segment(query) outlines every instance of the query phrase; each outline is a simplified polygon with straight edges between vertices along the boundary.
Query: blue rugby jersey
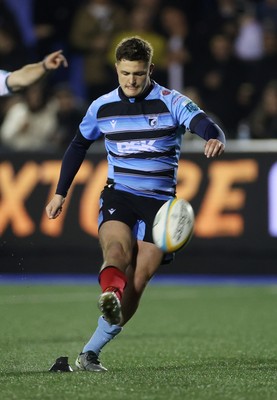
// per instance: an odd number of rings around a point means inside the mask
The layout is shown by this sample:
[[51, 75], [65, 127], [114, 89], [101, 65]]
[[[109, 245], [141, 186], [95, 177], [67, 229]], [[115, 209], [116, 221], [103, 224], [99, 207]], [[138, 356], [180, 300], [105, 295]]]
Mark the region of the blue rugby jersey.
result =
[[0, 96], [4, 96], [5, 95], [10, 94], [10, 91], [7, 85], [6, 81], [8, 76], [9, 76], [10, 72], [4, 71], [5, 70], [0, 70]]
[[108, 182], [113, 183], [115, 188], [139, 195], [152, 197], [165, 200], [175, 195], [176, 187], [178, 162], [180, 155], [182, 136], [189, 127], [191, 121], [195, 116], [203, 111], [187, 97], [174, 90], [169, 90], [152, 81], [151, 86], [142, 98], [127, 98], [120, 87], [94, 101], [90, 106], [80, 125], [80, 131], [87, 140], [96, 140], [103, 136], [107, 153], [108, 167]]

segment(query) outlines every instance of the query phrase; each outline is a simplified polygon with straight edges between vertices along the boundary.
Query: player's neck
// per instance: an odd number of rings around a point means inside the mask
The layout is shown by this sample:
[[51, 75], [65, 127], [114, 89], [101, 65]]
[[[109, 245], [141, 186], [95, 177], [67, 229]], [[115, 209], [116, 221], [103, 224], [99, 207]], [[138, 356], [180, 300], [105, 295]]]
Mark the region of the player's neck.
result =
[[154, 86], [154, 82], [153, 81], [149, 81], [149, 83], [143, 91], [143, 92], [139, 94], [140, 95], [134, 97], [130, 97], [126, 96], [121, 87], [119, 87], [119, 94], [120, 98], [124, 101], [133, 102], [138, 102], [144, 100], [149, 94], [152, 90]]

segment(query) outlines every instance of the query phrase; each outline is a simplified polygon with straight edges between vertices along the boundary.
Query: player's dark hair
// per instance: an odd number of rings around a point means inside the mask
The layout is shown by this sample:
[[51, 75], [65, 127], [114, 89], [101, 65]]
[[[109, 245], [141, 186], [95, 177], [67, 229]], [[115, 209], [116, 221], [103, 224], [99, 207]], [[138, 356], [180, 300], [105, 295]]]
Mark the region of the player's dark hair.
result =
[[136, 36], [137, 37], [132, 37], [123, 39], [117, 46], [115, 52], [116, 61], [126, 60], [131, 61], [144, 61], [150, 64], [152, 61], [153, 53], [153, 49], [150, 43]]

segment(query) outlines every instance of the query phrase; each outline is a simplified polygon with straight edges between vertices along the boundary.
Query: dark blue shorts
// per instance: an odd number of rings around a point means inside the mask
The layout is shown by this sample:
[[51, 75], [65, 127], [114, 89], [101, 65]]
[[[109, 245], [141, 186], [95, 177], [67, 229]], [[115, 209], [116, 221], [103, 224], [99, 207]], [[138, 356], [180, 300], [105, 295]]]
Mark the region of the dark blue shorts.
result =
[[[114, 189], [112, 185], [107, 185], [102, 192], [100, 198], [100, 206], [98, 222], [98, 228], [100, 228], [103, 223], [109, 221], [119, 221], [124, 223], [129, 226], [135, 238], [143, 241], [153, 243], [152, 228], [155, 216], [159, 209], [166, 202], [163, 200], [159, 200], [148, 197], [139, 196], [123, 191]], [[173, 253], [165, 255], [163, 263], [167, 263], [173, 260]]]

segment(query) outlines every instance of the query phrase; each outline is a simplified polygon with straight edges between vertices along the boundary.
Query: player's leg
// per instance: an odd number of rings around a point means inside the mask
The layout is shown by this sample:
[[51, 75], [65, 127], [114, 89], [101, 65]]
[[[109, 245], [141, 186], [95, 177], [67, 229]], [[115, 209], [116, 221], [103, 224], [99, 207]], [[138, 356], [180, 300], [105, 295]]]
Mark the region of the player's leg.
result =
[[121, 303], [122, 317], [121, 326], [125, 325], [133, 316], [138, 308], [140, 299], [148, 283], [160, 266], [163, 256], [163, 252], [153, 244], [148, 242], [138, 241], [138, 245], [137, 256], [135, 262], [127, 268], [126, 272], [128, 279], [128, 284], [124, 291]]
[[[103, 268], [100, 274], [100, 284], [104, 293], [100, 296], [99, 306], [106, 319], [112, 324], [118, 324], [122, 326], [132, 317], [136, 310], [141, 296], [145, 287], [158, 268], [162, 261], [163, 256], [163, 252], [152, 243], [152, 228], [154, 218], [163, 201], [150, 198], [146, 198], [142, 199], [136, 196], [129, 196], [128, 201], [124, 204], [126, 208], [121, 208], [121, 214], [119, 215], [124, 224], [117, 221], [109, 221], [102, 225], [99, 232], [100, 243], [103, 250], [104, 260]], [[121, 309], [120, 318], [124, 314], [121, 323], [117, 314], [118, 309]], [[133, 235], [136, 236], [136, 246], [134, 246]], [[132, 219], [135, 215], [136, 220]]]
[[121, 304], [120, 303], [122, 315], [120, 324], [110, 324], [103, 316], [99, 316], [97, 328], [88, 342], [84, 347], [81, 354], [77, 358], [76, 363], [77, 367], [81, 369], [96, 372], [107, 371], [101, 364], [98, 357], [103, 347], [120, 333], [124, 324], [126, 324], [135, 313], [138, 307], [140, 299], [147, 284], [158, 268], [162, 260], [163, 254], [157, 247], [150, 243], [138, 241], [138, 245], [136, 257], [133, 257], [133, 264], [128, 266], [126, 273], [128, 279], [128, 283], [123, 293]]
[[102, 224], [99, 230], [99, 241], [102, 249], [103, 255], [103, 263], [101, 267], [101, 271], [105, 268], [111, 265], [114, 266], [124, 272], [129, 264], [131, 263], [133, 251], [134, 243], [134, 239], [131, 230], [128, 225], [122, 222], [114, 220], [110, 220]]
[[133, 254], [134, 243], [135, 243], [132, 230], [136, 223], [137, 219], [129, 194], [125, 192], [114, 190], [112, 186], [107, 186], [103, 191], [101, 195], [99, 218], [99, 240], [103, 254], [103, 263], [99, 275], [99, 282], [102, 289], [102, 293], [99, 299], [99, 307], [106, 320], [111, 324], [119, 324], [121, 318], [120, 303], [127, 280], [125, 273], [126, 268], [131, 262]]
[[105, 320], [103, 316], [99, 316], [97, 327], [89, 340], [83, 348], [81, 353], [78, 356], [75, 363], [78, 368], [79, 369], [92, 372], [104, 372], [108, 370], [101, 364], [99, 359], [99, 355], [103, 347], [108, 343], [120, 333], [123, 328], [117, 325], [111, 325]]
[[122, 298], [123, 292], [127, 283], [127, 277], [125, 273], [126, 269], [131, 262], [134, 242], [130, 228], [124, 223], [117, 221], [106, 221], [101, 227], [99, 231], [99, 239], [103, 254], [104, 261], [99, 274], [99, 282], [102, 289], [102, 293], [99, 298], [99, 308], [107, 321], [112, 325], [115, 324], [120, 324], [122, 316], [120, 302]]
[[137, 309], [141, 297], [146, 286], [161, 264], [164, 256], [163, 252], [153, 244], [152, 232], [153, 222], [156, 214], [164, 202], [163, 200], [158, 200], [151, 198], [145, 198], [142, 202], [141, 199], [133, 198], [133, 204], [141, 218], [141, 219], [137, 221], [137, 229], [136, 233], [137, 243], [136, 247], [133, 252], [133, 258], [132, 262], [126, 271], [128, 278], [128, 284], [124, 292], [121, 304], [123, 317], [121, 325], [122, 326], [133, 316]]
[[103, 315], [99, 317], [97, 328], [79, 355], [76, 361], [76, 366], [80, 369], [95, 372], [102, 372], [107, 370], [102, 366], [98, 358], [102, 348], [123, 330], [119, 324], [122, 318], [120, 301], [127, 281], [127, 277], [125, 271], [132, 258], [133, 241], [130, 228], [126, 224], [116, 221], [108, 221], [103, 223], [99, 231], [99, 240], [102, 248], [104, 261], [99, 276], [99, 280], [102, 290], [102, 294], [100, 295], [98, 305]]
[[[92, 371], [101, 371], [106, 370], [99, 362], [98, 357], [101, 349], [121, 331], [121, 325], [126, 323], [135, 313], [141, 296], [148, 282], [156, 271], [160, 264], [163, 256], [162, 252], [151, 243], [153, 216], [161, 204], [154, 204], [154, 211], [151, 204], [142, 204], [143, 211], [147, 210], [151, 216], [147, 224], [142, 220], [138, 221], [133, 211], [136, 207], [133, 200], [124, 196], [111, 189], [106, 188], [101, 197], [99, 240], [102, 248], [104, 261], [99, 276], [99, 281], [102, 289], [102, 293], [99, 299], [99, 307], [103, 314], [98, 321], [98, 325], [89, 342], [84, 346], [83, 351], [78, 358], [82, 358], [81, 369]], [[133, 236], [136, 227], [143, 237], [147, 234], [146, 242], [138, 241], [136, 248]], [[121, 300], [122, 302], [123, 319], [121, 309]], [[77, 358], [76, 365], [80, 368]]]

